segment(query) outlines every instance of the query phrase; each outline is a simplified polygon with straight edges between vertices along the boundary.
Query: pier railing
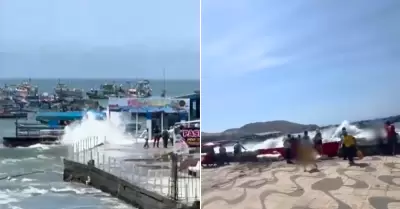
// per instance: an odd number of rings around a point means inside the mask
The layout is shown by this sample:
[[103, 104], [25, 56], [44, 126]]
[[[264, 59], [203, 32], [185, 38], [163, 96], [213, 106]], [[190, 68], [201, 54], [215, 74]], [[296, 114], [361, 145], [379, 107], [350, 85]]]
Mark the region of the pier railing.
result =
[[86, 165], [92, 159], [96, 168], [100, 169], [143, 188], [171, 198], [184, 204], [191, 204], [200, 199], [200, 172], [189, 168], [195, 166], [200, 157], [199, 153], [194, 154], [180, 155], [169, 153], [164, 153], [150, 159], [128, 159], [113, 157], [102, 145], [106, 139], [98, 137], [88, 137], [70, 146], [69, 159]]

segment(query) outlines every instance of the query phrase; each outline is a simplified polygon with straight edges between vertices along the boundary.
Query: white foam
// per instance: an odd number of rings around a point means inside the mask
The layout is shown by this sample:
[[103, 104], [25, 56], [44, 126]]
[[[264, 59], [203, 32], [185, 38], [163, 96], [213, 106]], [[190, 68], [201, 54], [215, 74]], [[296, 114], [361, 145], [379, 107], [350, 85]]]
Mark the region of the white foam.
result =
[[36, 149], [47, 150], [51, 148], [51, 145], [39, 144], [35, 144], [28, 147], [17, 147], [15, 148], [22, 149]]
[[1, 162], [1, 164], [13, 164], [17, 162], [21, 161], [21, 159], [3, 159]]
[[[347, 132], [352, 135], [359, 139], [361, 143], [370, 143], [376, 139], [376, 134], [374, 130], [370, 129], [359, 129], [356, 125], [352, 125], [345, 119], [339, 126], [328, 128], [321, 130], [322, 137], [324, 142], [335, 142], [340, 141], [340, 134], [343, 127], [346, 128]], [[268, 139], [262, 142], [245, 144], [244, 145], [245, 148], [250, 151], [255, 151], [260, 149], [279, 148], [283, 147], [283, 140], [284, 136], [280, 136], [280, 137]], [[233, 152], [233, 145], [226, 147], [227, 152]], [[317, 132], [313, 131], [309, 133], [309, 137], [313, 138]], [[219, 147], [215, 147], [215, 152], [219, 154]], [[292, 134], [296, 136], [301, 135], [304, 133]]]
[[128, 205], [124, 203], [123, 203], [119, 200], [116, 198], [102, 197], [104, 198], [100, 198], [100, 201], [107, 204], [112, 204], [114, 209], [130, 209], [133, 207]]
[[19, 202], [19, 200], [13, 197], [12, 197], [6, 193], [4, 192], [0, 192], [0, 205], [4, 205], [6, 204]]
[[38, 158], [29, 157], [29, 158], [16, 159], [10, 158], [1, 160], [1, 164], [14, 164], [18, 162], [29, 160], [34, 160]]
[[101, 193], [101, 191], [93, 188], [74, 188], [72, 187], [68, 186], [63, 188], [57, 188], [53, 187], [49, 190], [55, 193], [67, 193], [84, 194], [94, 194]]
[[0, 205], [4, 205], [6, 204], [19, 202], [22, 199], [30, 197], [34, 195], [43, 194], [47, 193], [49, 191], [45, 189], [42, 189], [31, 186], [28, 187], [23, 189], [12, 190], [8, 189], [0, 191]]
[[49, 157], [41, 154], [36, 157], [39, 159], [54, 159], [54, 157]]
[[23, 209], [23, 208], [18, 206], [8, 205], [9, 209]]
[[26, 178], [22, 178], [21, 181], [22, 182], [31, 182], [36, 180], [34, 179]]
[[[124, 133], [124, 129], [127, 122], [124, 118], [122, 113], [112, 112], [111, 116], [104, 120], [97, 120], [96, 115], [91, 112], [87, 112], [87, 117], [83, 118], [81, 122], [76, 122], [71, 124], [65, 128], [65, 132], [61, 139], [62, 144], [76, 144], [80, 143], [84, 146], [90, 144], [90, 147], [86, 147], [85, 149], [93, 147], [101, 143], [107, 144], [126, 145], [132, 144], [138, 142], [136, 138]], [[84, 141], [94, 137], [96, 143], [87, 143]]]
[[48, 193], [48, 190], [44, 189], [37, 188], [35, 187], [29, 186], [29, 187], [22, 190], [21, 193], [24, 194], [31, 195], [40, 194], [44, 194]]

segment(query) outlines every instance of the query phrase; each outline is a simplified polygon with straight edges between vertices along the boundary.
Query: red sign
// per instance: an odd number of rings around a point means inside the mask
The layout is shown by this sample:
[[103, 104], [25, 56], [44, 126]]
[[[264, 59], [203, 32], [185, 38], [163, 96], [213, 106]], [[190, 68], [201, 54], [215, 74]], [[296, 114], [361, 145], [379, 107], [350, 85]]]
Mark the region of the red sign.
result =
[[141, 103], [136, 99], [129, 99], [128, 102], [128, 106], [133, 107], [140, 107], [141, 105]]
[[200, 138], [200, 130], [196, 129], [183, 129], [182, 131], [182, 135], [184, 138], [191, 137], [196, 137]]
[[192, 128], [188, 129], [183, 129], [181, 130], [181, 134], [185, 141], [188, 145], [190, 147], [200, 147], [200, 130], [197, 128]]

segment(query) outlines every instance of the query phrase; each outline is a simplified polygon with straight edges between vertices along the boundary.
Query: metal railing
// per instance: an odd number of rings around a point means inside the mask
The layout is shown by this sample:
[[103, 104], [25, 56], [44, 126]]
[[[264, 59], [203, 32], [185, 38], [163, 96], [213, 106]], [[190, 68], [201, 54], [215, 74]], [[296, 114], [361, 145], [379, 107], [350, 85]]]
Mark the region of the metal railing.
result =
[[182, 155], [174, 154], [170, 154], [171, 164], [171, 183], [172, 181], [171, 187], [171, 191], [168, 195], [173, 199], [180, 202], [187, 203], [192, 203], [195, 201], [200, 199], [200, 191], [201, 187], [200, 174], [200, 170], [189, 170], [190, 167], [195, 168], [200, 159], [200, 152], [195, 154], [180, 154]]
[[95, 167], [118, 177], [147, 190], [151, 191], [170, 198], [185, 204], [191, 204], [195, 201], [200, 199], [200, 195], [201, 183], [199, 175], [199, 171], [191, 172], [187, 168], [196, 162], [196, 158], [200, 158], [200, 154], [191, 154], [179, 155], [171, 153], [164, 153], [150, 159], [129, 159], [112, 157], [110, 153], [101, 145], [105, 142], [105, 138], [93, 137], [88, 137], [75, 143], [70, 147], [69, 160], [84, 164], [93, 159]]

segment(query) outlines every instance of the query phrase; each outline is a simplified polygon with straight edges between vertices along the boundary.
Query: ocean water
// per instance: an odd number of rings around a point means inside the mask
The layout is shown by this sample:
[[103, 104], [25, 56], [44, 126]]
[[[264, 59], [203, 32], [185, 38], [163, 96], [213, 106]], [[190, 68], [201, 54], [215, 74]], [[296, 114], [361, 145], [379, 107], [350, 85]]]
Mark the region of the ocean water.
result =
[[[75, 209], [79, 208], [92, 209], [127, 209], [132, 207], [119, 200], [99, 191], [81, 184], [70, 183], [62, 181], [62, 173], [63, 171], [62, 158], [67, 156], [67, 147], [62, 145], [52, 146], [39, 145], [27, 148], [5, 148], [0, 146], [0, 209], [53, 209], [57, 208], [62, 209]], [[199, 81], [166, 81], [166, 87], [168, 96], [174, 96], [191, 93], [195, 90], [199, 89]], [[61, 80], [65, 83], [74, 88], [79, 88], [88, 89], [98, 87], [100, 84], [114, 81], [98, 80], [85, 80]], [[14, 124], [15, 120], [11, 119], [0, 120], [0, 137], [14, 135]], [[57, 79], [51, 80], [46, 79], [38, 80], [33, 79], [32, 82], [40, 87], [40, 92], [52, 92], [52, 90], [57, 83]], [[154, 95], [159, 95], [164, 87], [164, 81], [151, 81]], [[0, 80], [0, 85], [20, 83], [23, 79], [7, 80]], [[116, 83], [122, 83], [127, 80], [115, 80]]]

